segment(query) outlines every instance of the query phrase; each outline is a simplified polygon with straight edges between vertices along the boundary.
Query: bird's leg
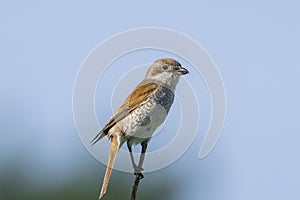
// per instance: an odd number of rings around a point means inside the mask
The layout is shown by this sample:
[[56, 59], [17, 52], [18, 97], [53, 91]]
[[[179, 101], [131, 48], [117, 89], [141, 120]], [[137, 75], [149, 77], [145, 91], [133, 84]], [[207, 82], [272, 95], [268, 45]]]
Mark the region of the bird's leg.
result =
[[135, 163], [132, 151], [132, 141], [131, 143], [128, 139], [127, 144], [127, 146], [129, 151], [132, 164], [133, 168], [134, 168], [134, 172], [141, 171], [143, 170], [143, 168], [139, 168]]
[[[144, 169], [142, 167], [145, 157], [145, 155], [147, 147], [147, 141], [145, 141], [141, 143], [142, 148], [140, 157], [138, 167], [140, 169]], [[144, 178], [143, 173], [142, 175], [141, 170], [139, 171], [135, 171], [135, 173], [133, 173], [141, 179]]]

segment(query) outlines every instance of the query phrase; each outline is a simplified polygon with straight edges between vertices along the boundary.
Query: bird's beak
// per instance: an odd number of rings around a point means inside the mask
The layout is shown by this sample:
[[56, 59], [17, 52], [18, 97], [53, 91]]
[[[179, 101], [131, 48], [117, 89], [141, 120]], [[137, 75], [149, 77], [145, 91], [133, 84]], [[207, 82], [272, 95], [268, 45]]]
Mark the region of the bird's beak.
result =
[[189, 73], [190, 72], [186, 69], [182, 67], [178, 70], [177, 71], [182, 75], [184, 75]]

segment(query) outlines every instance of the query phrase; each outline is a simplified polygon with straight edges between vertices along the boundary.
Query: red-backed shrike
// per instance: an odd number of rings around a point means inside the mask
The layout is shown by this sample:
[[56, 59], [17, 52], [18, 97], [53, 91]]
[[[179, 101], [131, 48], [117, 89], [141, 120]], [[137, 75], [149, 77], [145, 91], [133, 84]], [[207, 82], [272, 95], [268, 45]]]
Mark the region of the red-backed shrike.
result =
[[[126, 142], [130, 153], [131, 160], [134, 170], [134, 174], [140, 178], [143, 178], [142, 171], [142, 166], [145, 156], [147, 145], [157, 127], [159, 127], [165, 119], [169, 111], [174, 99], [174, 92], [180, 76], [189, 73], [187, 69], [183, 68], [179, 62], [170, 58], [163, 58], [155, 61], [148, 70], [144, 79], [134, 90], [110, 119], [105, 126], [90, 143], [94, 144], [106, 135], [109, 138], [111, 142], [110, 152], [106, 171], [99, 199], [101, 199], [106, 192], [116, 155], [120, 147]], [[142, 147], [139, 163], [136, 166], [132, 153], [132, 145], [140, 143]]]

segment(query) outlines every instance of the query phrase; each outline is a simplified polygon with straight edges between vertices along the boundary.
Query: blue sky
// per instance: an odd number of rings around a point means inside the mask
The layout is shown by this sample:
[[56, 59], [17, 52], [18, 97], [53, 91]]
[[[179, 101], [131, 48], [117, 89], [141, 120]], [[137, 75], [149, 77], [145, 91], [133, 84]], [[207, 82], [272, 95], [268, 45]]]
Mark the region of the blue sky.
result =
[[[187, 1], [179, 3], [171, 1], [140, 2], [136, 1], [124, 2], [111, 1], [107, 2], [89, 1], [85, 2], [63, 1], [12, 1], [0, 3], [0, 45], [0, 88], [1, 94], [0, 103], [1, 135], [0, 146], [1, 168], [18, 159], [32, 183], [41, 178], [44, 169], [59, 177], [72, 175], [72, 170], [68, 170], [67, 162], [79, 167], [81, 162], [92, 159], [82, 145], [76, 132], [72, 114], [72, 98], [73, 84], [78, 70], [83, 60], [94, 47], [111, 35], [134, 28], [147, 26], [164, 27], [179, 31], [191, 37], [203, 45], [218, 67], [223, 79], [227, 95], [227, 117], [222, 136], [213, 152], [203, 160], [197, 160], [199, 148], [203, 135], [198, 136], [186, 154], [168, 169], [185, 177], [182, 184], [187, 188], [186, 194], [179, 194], [177, 199], [192, 199], [196, 196], [210, 199], [296, 199], [300, 197], [298, 188], [300, 184], [299, 137], [300, 102], [299, 83], [300, 68], [299, 63], [300, 36], [299, 17], [299, 3], [295, 1]], [[147, 57], [146, 52], [140, 55], [141, 65]], [[183, 169], [187, 170], [186, 174], [182, 174]]]

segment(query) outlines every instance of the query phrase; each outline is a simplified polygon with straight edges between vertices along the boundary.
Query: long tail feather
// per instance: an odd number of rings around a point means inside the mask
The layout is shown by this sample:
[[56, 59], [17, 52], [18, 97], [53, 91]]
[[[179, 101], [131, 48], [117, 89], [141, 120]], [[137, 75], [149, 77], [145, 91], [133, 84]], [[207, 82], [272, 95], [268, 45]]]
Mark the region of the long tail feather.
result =
[[110, 178], [110, 177], [115, 160], [116, 156], [117, 153], [119, 148], [120, 142], [118, 136], [112, 136], [111, 139], [111, 144], [110, 151], [107, 168], [106, 169], [105, 177], [104, 178], [103, 183], [99, 197], [99, 199], [101, 199], [105, 193], [106, 193]]

